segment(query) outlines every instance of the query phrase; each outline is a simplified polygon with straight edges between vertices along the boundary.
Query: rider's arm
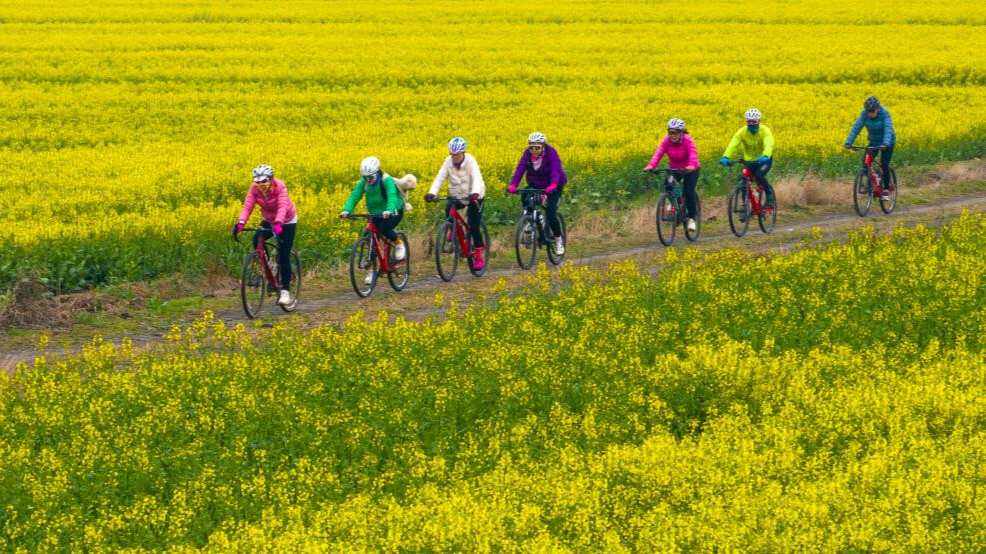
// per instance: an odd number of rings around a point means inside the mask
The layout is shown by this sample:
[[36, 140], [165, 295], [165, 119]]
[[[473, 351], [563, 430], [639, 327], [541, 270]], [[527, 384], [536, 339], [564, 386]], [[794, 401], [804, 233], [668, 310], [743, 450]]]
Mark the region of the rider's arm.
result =
[[654, 154], [649, 162], [648, 167], [652, 168], [656, 168], [658, 166], [666, 151], [667, 147], [668, 138], [666, 136], [660, 143]]
[[365, 188], [365, 179], [361, 179], [357, 184], [348, 199], [342, 212], [352, 213], [360, 199], [363, 197]]
[[889, 145], [893, 143], [892, 137], [893, 139], [894, 131], [891, 116], [889, 112], [886, 108], [883, 108], [885, 114], [884, 127], [884, 136], [882, 144]]
[[480, 194], [480, 197], [485, 197], [485, 184], [477, 161], [471, 155], [467, 154], [466, 156], [471, 159], [465, 160], [469, 165], [469, 169], [471, 185], [471, 194]]
[[511, 185], [518, 185], [523, 177], [527, 167], [528, 156], [528, 152], [525, 150], [520, 159], [518, 163], [514, 174], [510, 182]]
[[550, 165], [550, 184], [556, 185], [562, 183], [562, 164], [560, 158], [556, 150], [552, 149], [547, 155], [551, 156], [549, 160]]
[[772, 157], [773, 155], [775, 142], [772, 132], [768, 127], [761, 125], [760, 132], [763, 133], [763, 149], [762, 156]]
[[286, 185], [282, 182], [278, 188], [277, 196], [278, 206], [275, 216], [275, 220], [271, 223], [283, 225], [285, 223], [288, 209], [291, 204], [290, 198], [288, 194]]
[[381, 185], [387, 187], [387, 211], [394, 214], [404, 209], [404, 200], [393, 178], [387, 175]]
[[851, 145], [855, 140], [862, 129], [865, 123], [866, 113], [862, 112], [853, 126], [846, 140], [845, 144]]
[[443, 163], [434, 181], [429, 190], [428, 194], [435, 196], [437, 195], [443, 183], [448, 179], [449, 173], [448, 167], [451, 162], [451, 157], [447, 157]]
[[249, 219], [256, 204], [255, 187], [252, 185], [246, 196], [240, 216], [238, 221], [247, 222]]
[[734, 135], [730, 141], [722, 157], [729, 158], [733, 158], [734, 154], [742, 139], [743, 133], [747, 132], [746, 126], [737, 131]]
[[699, 162], [696, 144], [690, 135], [684, 134], [682, 138], [685, 143], [688, 150], [688, 161], [686, 165], [695, 168], [699, 168]]

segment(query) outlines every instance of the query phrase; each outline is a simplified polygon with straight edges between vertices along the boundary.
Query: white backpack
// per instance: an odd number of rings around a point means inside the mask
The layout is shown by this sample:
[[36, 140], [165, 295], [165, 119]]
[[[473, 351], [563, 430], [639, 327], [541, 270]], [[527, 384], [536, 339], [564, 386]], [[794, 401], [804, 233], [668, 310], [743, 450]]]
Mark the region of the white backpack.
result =
[[[413, 175], [407, 174], [400, 178], [394, 178], [394, 181], [404, 201], [404, 210], [408, 211], [412, 210], [412, 206], [408, 201], [408, 192], [415, 189], [417, 185], [417, 178]], [[390, 175], [384, 174], [385, 178]]]

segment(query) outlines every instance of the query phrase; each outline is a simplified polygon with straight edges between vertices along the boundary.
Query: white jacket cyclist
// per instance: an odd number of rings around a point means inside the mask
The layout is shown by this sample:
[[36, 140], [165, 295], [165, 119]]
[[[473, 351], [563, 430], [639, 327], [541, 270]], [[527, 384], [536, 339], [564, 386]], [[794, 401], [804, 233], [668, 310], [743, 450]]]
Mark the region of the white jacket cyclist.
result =
[[451, 156], [447, 156], [428, 193], [437, 196], [442, 184], [447, 180], [449, 184], [449, 196], [464, 199], [475, 193], [482, 199], [485, 195], [485, 184], [477, 162], [471, 154], [465, 153], [463, 162], [458, 169], [453, 164]]

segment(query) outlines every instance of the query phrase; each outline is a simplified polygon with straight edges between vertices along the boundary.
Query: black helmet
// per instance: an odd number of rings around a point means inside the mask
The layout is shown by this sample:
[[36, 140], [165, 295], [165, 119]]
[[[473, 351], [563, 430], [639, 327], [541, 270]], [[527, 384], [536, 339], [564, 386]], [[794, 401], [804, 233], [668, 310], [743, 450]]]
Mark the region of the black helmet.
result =
[[876, 96], [871, 96], [864, 101], [864, 107], [866, 111], [872, 111], [879, 108], [880, 104]]

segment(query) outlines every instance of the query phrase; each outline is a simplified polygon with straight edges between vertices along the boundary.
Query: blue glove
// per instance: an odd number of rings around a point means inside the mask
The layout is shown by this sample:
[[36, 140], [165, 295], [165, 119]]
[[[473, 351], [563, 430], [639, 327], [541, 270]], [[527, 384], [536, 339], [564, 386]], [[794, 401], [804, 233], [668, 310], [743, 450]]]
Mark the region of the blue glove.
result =
[[768, 156], [762, 156], [757, 160], [758, 164], [763, 164], [767, 163], [770, 159]]
[[726, 157], [722, 157], [720, 161], [720, 165], [724, 167], [728, 166], [729, 164], [729, 159]]

